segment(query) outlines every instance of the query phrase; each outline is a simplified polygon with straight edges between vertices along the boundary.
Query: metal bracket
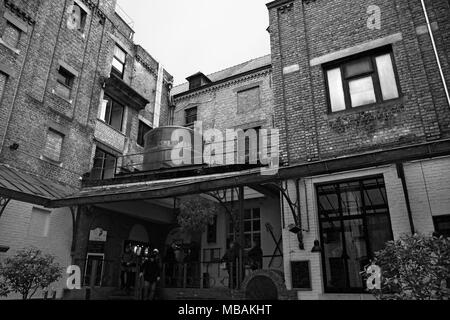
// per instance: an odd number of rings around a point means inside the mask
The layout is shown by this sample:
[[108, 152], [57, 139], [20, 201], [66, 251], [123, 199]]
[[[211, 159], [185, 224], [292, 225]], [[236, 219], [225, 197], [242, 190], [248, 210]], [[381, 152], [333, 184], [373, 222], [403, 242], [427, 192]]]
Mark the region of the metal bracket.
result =
[[0, 217], [1, 217], [3, 213], [11, 199], [12, 198], [8, 198], [0, 195]]
[[[282, 181], [279, 183], [271, 183], [270, 185], [278, 189], [282, 196], [287, 202], [289, 206], [294, 222], [295, 226], [292, 227], [293, 231], [297, 236], [299, 243], [299, 248], [304, 251], [303, 235], [303, 231], [307, 231], [302, 228], [300, 204], [299, 178], [295, 182], [296, 193], [294, 200], [292, 198], [289, 192], [288, 183], [287, 181]], [[284, 212], [284, 207], [282, 206], [283, 214]]]

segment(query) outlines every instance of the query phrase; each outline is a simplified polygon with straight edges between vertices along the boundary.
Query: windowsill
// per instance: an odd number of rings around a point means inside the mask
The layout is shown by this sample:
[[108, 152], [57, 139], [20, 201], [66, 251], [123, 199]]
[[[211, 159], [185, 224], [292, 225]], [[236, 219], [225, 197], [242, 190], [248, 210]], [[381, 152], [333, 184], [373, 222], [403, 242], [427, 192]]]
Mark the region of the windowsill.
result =
[[105, 125], [111, 129], [125, 137], [127, 136], [121, 131], [120, 131], [117, 129], [113, 127], [104, 121], [104, 120], [97, 118], [97, 122], [98, 121]]
[[43, 155], [41, 155], [40, 159], [46, 162], [51, 164], [62, 168], [63, 167], [63, 163], [62, 162], [51, 159]]
[[325, 115], [324, 114], [324, 118], [328, 120], [332, 120], [341, 117], [341, 116], [355, 114], [367, 111], [370, 111], [379, 108], [388, 108], [399, 104], [403, 104], [404, 102], [404, 98], [402, 95], [401, 97], [383, 102], [379, 103], [375, 103], [362, 106], [335, 112], [329, 113]]
[[1, 44], [18, 55], [20, 54], [20, 50], [17, 50], [19, 49], [13, 47], [8, 44], [1, 38], [0, 39], [0, 44]]

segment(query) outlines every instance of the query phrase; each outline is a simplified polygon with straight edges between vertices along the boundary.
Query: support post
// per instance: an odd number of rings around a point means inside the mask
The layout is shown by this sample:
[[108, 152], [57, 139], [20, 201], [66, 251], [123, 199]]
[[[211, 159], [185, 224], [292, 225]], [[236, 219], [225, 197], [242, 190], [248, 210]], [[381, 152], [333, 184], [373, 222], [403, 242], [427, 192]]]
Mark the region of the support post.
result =
[[2, 215], [7, 206], [11, 199], [0, 195], [0, 219]]
[[241, 285], [243, 280], [243, 269], [244, 265], [243, 256], [243, 252], [245, 244], [244, 241], [244, 199], [245, 201], [244, 187], [240, 185], [239, 190], [239, 241], [240, 247], [239, 251], [238, 272], [238, 287], [239, 289]]

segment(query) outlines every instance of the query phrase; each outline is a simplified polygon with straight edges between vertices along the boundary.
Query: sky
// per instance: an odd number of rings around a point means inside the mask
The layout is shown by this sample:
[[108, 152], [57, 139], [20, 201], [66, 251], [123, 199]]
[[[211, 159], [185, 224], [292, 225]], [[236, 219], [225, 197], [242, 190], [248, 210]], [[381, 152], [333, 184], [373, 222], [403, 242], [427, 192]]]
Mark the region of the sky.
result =
[[176, 85], [186, 82], [185, 78], [199, 71], [209, 74], [241, 63], [270, 53], [270, 39], [269, 34], [266, 30], [269, 25], [268, 11], [265, 5], [270, 0], [118, 0], [118, 4], [134, 22], [135, 42], [143, 47], [173, 75]]

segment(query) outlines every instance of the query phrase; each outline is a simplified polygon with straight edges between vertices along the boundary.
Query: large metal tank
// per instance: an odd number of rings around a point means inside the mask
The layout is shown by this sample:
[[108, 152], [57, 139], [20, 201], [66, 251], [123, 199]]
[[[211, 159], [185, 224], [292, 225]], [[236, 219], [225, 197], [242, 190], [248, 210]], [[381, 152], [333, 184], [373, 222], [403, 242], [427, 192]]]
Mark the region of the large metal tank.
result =
[[165, 127], [160, 127], [152, 130], [145, 135], [144, 161], [143, 166], [144, 171], [156, 170], [166, 168], [180, 167], [172, 161], [172, 152], [177, 146], [180, 140], [173, 140], [173, 135], [176, 130], [180, 130], [177, 136], [181, 136], [190, 137], [190, 141], [186, 141], [183, 147], [183, 152], [187, 152], [191, 162], [183, 165], [194, 165], [195, 163], [194, 158], [202, 160], [202, 150], [194, 150], [194, 135], [196, 135], [199, 140], [196, 141], [202, 141], [202, 137], [189, 128], [177, 126], [167, 126]]

